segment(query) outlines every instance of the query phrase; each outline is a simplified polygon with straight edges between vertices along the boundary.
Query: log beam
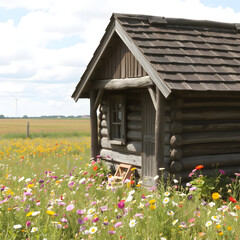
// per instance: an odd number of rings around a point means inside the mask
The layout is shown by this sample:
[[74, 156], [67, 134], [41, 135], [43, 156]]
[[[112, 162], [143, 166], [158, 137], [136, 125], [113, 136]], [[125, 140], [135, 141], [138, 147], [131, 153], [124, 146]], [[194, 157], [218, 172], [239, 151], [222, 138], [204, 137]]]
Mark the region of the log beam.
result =
[[94, 106], [96, 101], [96, 91], [92, 90], [90, 92], [90, 114], [91, 132], [91, 157], [95, 159], [99, 152], [98, 135], [97, 118], [97, 114], [95, 108], [94, 110]]
[[144, 76], [146, 77], [134, 78], [117, 79], [101, 80], [94, 81], [93, 87], [96, 89], [116, 90], [121, 90], [131, 88], [143, 88], [154, 85], [153, 84], [153, 83], [149, 76]]
[[160, 168], [164, 167], [164, 157], [165, 137], [164, 127], [165, 123], [165, 99], [164, 97], [158, 88], [156, 90], [156, 110], [155, 129], [155, 152], [156, 170], [157, 170], [156, 173], [159, 173], [159, 168]]

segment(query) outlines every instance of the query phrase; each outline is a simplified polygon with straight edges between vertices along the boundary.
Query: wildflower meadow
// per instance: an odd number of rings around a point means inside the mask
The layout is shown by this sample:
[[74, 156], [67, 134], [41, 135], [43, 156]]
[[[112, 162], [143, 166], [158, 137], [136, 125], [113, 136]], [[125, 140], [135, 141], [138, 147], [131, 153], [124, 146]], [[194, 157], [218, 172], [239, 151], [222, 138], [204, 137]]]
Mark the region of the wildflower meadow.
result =
[[0, 203], [0, 239], [39, 239], [43, 240], [50, 239], [127, 239], [161, 239], [239, 239], [240, 234], [239, 221], [240, 205], [238, 201], [238, 191], [239, 187], [238, 168], [234, 179], [226, 177], [224, 171], [220, 171], [217, 177], [213, 180], [201, 175], [202, 165], [197, 166], [189, 175], [189, 181], [183, 188], [179, 180], [170, 177], [167, 183], [163, 183], [161, 175], [155, 177], [157, 183], [154, 187], [147, 189], [141, 186], [141, 180], [135, 179], [135, 171], [133, 167], [131, 179], [123, 181], [116, 180], [106, 168], [100, 156], [98, 156], [96, 161], [90, 159], [90, 141], [89, 137], [73, 138], [66, 138], [0, 139], [0, 186], [1, 190]]

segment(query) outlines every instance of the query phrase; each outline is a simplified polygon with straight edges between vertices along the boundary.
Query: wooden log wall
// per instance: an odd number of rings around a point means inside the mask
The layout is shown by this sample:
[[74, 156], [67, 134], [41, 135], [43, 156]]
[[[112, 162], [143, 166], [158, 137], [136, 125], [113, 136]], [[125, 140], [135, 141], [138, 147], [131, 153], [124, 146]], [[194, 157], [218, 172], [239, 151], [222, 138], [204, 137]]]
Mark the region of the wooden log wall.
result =
[[126, 96], [126, 116], [127, 144], [125, 145], [120, 145], [112, 144], [109, 139], [109, 135], [107, 125], [107, 118], [108, 110], [107, 101], [103, 99], [100, 109], [99, 120], [99, 127], [100, 145], [101, 151], [100, 149], [100, 154], [105, 160], [110, 162], [113, 164], [125, 163], [133, 165], [140, 169], [141, 167], [142, 138], [142, 120], [141, 101], [141, 97], [140, 99], [141, 94], [130, 94]]
[[204, 165], [204, 171], [209, 174], [213, 173], [217, 167], [231, 174], [239, 171], [240, 167], [240, 98], [222, 98], [218, 97], [196, 98], [189, 97], [187, 98], [173, 98], [171, 110], [171, 119], [170, 158], [170, 171], [180, 178], [181, 176], [183, 181], [189, 181], [188, 175], [195, 167], [200, 164]]

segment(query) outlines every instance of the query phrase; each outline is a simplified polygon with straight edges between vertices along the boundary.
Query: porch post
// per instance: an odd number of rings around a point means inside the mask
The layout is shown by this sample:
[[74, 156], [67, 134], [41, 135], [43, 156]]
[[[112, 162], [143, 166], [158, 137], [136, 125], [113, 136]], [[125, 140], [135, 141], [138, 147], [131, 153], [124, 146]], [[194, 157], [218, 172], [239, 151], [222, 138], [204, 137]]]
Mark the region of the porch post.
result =
[[164, 165], [164, 147], [165, 143], [164, 138], [164, 132], [165, 104], [165, 99], [164, 97], [158, 88], [156, 88], [156, 110], [155, 129], [155, 150], [156, 170], [156, 174], [160, 173], [159, 172], [159, 168], [162, 168]]
[[97, 159], [96, 158], [96, 157], [99, 153], [98, 138], [97, 118], [97, 113], [95, 108], [94, 107], [96, 99], [96, 96], [97, 94], [95, 90], [91, 90], [90, 93], [90, 114], [91, 132], [91, 158]]

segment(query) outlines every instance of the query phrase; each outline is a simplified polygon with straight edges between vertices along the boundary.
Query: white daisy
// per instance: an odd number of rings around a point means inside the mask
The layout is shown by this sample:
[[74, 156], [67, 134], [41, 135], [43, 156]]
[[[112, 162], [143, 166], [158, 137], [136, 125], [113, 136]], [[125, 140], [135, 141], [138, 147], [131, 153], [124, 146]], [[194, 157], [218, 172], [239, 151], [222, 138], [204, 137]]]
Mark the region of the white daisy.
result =
[[90, 215], [95, 212], [95, 208], [90, 208], [87, 212], [88, 215]]
[[38, 228], [37, 227], [33, 227], [31, 230], [32, 233], [38, 231]]
[[219, 220], [220, 220], [218, 216], [212, 216], [211, 219], [215, 222], [219, 222]]
[[169, 198], [167, 197], [166, 196], [163, 200], [163, 203], [166, 204], [169, 202]]
[[136, 221], [137, 220], [134, 219], [130, 220], [129, 226], [132, 227], [134, 227], [136, 225]]
[[156, 175], [154, 178], [154, 180], [157, 180], [159, 177], [159, 175]]
[[93, 234], [99, 229], [95, 226], [94, 226], [90, 228], [89, 231], [90, 234]]
[[18, 224], [13, 226], [14, 229], [18, 229], [22, 228], [22, 225]]
[[170, 211], [167, 211], [167, 215], [172, 216], [174, 215], [174, 212], [172, 210], [168, 210]]
[[177, 219], [172, 222], [173, 226], [174, 224], [175, 226], [178, 221], [178, 219]]
[[207, 227], [211, 226], [212, 225], [212, 221], [208, 221], [205, 225]]
[[165, 191], [164, 196], [166, 196], [166, 197], [170, 195], [170, 192], [166, 192]]

